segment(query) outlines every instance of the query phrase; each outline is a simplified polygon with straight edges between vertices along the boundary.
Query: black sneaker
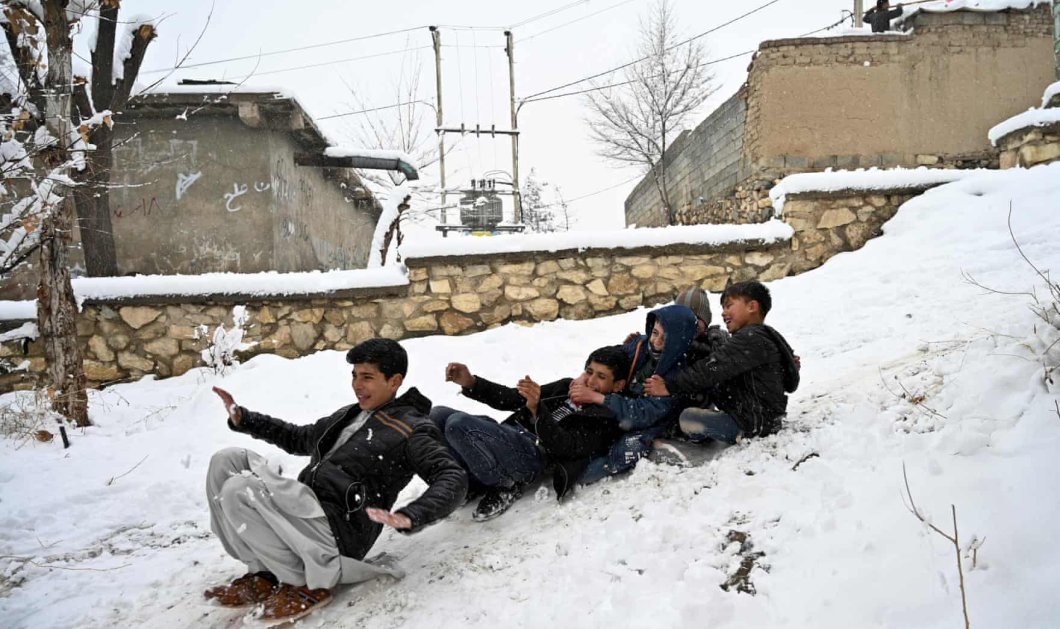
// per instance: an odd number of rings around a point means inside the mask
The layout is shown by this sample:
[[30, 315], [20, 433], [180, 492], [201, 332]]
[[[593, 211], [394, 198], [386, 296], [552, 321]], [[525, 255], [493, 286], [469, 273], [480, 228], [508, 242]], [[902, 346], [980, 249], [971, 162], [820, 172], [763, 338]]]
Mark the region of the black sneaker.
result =
[[496, 518], [506, 512], [522, 494], [523, 485], [517, 484], [510, 488], [490, 488], [478, 504], [472, 516], [474, 521], [483, 522]]

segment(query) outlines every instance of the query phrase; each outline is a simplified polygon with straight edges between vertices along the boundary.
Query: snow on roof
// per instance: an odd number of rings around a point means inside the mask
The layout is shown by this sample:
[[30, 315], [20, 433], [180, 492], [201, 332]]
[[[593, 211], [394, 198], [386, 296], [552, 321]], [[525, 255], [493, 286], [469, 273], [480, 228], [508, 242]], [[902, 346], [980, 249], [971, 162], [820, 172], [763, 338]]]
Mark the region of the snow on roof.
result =
[[963, 179], [983, 170], [965, 170], [931, 169], [924, 167], [913, 169], [898, 168], [890, 169], [860, 169], [852, 171], [828, 171], [816, 173], [805, 173], [790, 175], [784, 178], [769, 191], [775, 209], [779, 216], [782, 212], [786, 195], [810, 192], [831, 192], [843, 190], [891, 190], [895, 189], [929, 187]]
[[410, 155], [403, 151], [398, 150], [376, 149], [372, 149], [350, 146], [338, 145], [340, 146], [330, 146], [325, 149], [324, 155], [328, 157], [340, 158], [347, 157], [360, 157], [380, 159], [399, 160], [418, 168], [418, 166]]
[[984, 12], [993, 12], [1013, 9], [1022, 10], [1044, 4], [1049, 4], [1050, 0], [939, 0], [920, 5], [910, 13], [910, 15], [918, 11], [937, 13], [951, 12], [961, 10]]
[[215, 95], [240, 94], [271, 96], [275, 98], [284, 98], [298, 101], [288, 88], [266, 85], [246, 85], [221, 83], [219, 84], [192, 84], [160, 85], [145, 93], [163, 97], [168, 94], [192, 94]]
[[1060, 108], [1039, 109], [1033, 108], [1008, 119], [991, 128], [988, 133], [991, 143], [996, 146], [999, 141], [1009, 134], [1022, 129], [1060, 123]]
[[920, 12], [931, 13], [945, 13], [959, 11], [990, 12], [997, 12], [1007, 10], [1024, 10], [1044, 4], [1049, 4], [1050, 0], [938, 0], [907, 9], [904, 14], [895, 20], [896, 25], [911, 19]]
[[1060, 95], [1060, 81], [1056, 81], [1048, 86], [1043, 93], [1042, 103], [1041, 107], [1044, 108], [1048, 107], [1049, 101], [1055, 96]]
[[761, 240], [767, 243], [789, 240], [793, 234], [792, 228], [782, 221], [772, 220], [765, 223], [742, 225], [703, 225], [599, 231], [580, 231], [560, 233], [503, 235], [488, 237], [456, 237], [406, 244], [401, 247], [401, 254], [407, 258], [493, 254], [540, 251], [579, 250], [590, 248], [631, 248], [682, 244], [714, 245]]

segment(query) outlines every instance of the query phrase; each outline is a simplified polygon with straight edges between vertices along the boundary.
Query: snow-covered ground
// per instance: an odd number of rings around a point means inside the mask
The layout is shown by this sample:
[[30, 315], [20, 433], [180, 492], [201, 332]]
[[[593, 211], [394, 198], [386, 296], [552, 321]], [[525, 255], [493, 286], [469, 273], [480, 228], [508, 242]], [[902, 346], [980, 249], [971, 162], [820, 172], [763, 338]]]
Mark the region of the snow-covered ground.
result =
[[[474, 524], [468, 507], [414, 537], [385, 532], [373, 550], [397, 557], [408, 577], [339, 591], [335, 602], [300, 626], [358, 627], [957, 627], [963, 619], [953, 546], [912, 517], [904, 501], [903, 464], [917, 505], [942, 530], [952, 529], [950, 505], [955, 505], [962, 546], [980, 540], [975, 564], [965, 559], [964, 576], [973, 627], [1055, 627], [1059, 614], [1060, 548], [1053, 533], [1060, 518], [1060, 416], [1056, 370], [1048, 382], [1045, 369], [1060, 363], [1060, 314], [1047, 324], [1032, 313], [1033, 294], [1048, 304], [1045, 283], [1019, 255], [1006, 224], [1011, 204], [1013, 231], [1026, 256], [1042, 269], [1060, 269], [1060, 167], [1056, 165], [983, 174], [935, 188], [906, 204], [885, 227], [885, 235], [806, 274], [770, 283], [776, 306], [768, 318], [802, 355], [803, 385], [790, 401], [788, 427], [778, 435], [728, 448], [701, 467], [683, 468], [643, 462], [631, 476], [581, 489], [563, 506], [539, 489], [498, 520]], [[297, 360], [258, 356], [222, 378], [201, 370], [176, 378], [115, 386], [90, 397], [95, 428], [72, 432], [69, 451], [54, 443], [0, 439], [0, 617], [5, 627], [92, 627], [175, 626], [173, 610], [199, 609], [201, 590], [242, 572], [209, 532], [203, 486], [208, 456], [221, 446], [249, 445], [297, 471], [302, 461], [226, 429], [223, 410], [209, 386], [222, 382], [242, 404], [299, 422], [310, 421], [351, 400], [347, 367], [340, 352], [323, 352]], [[437, 403], [482, 410], [442, 381], [443, 364], [456, 359], [503, 383], [528, 373], [542, 380], [576, 373], [588, 351], [642, 327], [644, 310], [606, 319], [506, 327], [466, 337], [430, 337], [403, 342], [412, 357], [409, 379]], [[732, 530], [746, 533], [759, 557], [750, 575], [756, 596], [720, 588], [744, 560], [728, 537]], [[988, 292], [965, 280], [966, 275], [1001, 292]]]

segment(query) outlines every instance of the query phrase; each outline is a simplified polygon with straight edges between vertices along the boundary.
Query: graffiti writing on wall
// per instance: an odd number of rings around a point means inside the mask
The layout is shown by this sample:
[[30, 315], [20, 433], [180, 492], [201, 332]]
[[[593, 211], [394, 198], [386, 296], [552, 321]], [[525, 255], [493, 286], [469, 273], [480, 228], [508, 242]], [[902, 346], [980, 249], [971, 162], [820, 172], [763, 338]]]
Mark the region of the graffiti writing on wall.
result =
[[149, 198], [142, 197], [128, 205], [121, 205], [117, 206], [112, 209], [112, 216], [115, 218], [121, 218], [138, 216], [149, 217], [152, 213], [163, 209], [155, 196]]
[[179, 202], [186, 191], [202, 176], [202, 171], [188, 174], [180, 173], [177, 174], [175, 193], [176, 200]]
[[234, 182], [232, 191], [223, 194], [224, 205], [227, 212], [237, 212], [244, 208], [238, 200], [251, 191], [261, 194], [271, 192], [274, 198], [287, 201], [292, 200], [294, 196], [291, 185], [283, 177], [276, 177], [269, 181], [256, 181], [252, 184]]

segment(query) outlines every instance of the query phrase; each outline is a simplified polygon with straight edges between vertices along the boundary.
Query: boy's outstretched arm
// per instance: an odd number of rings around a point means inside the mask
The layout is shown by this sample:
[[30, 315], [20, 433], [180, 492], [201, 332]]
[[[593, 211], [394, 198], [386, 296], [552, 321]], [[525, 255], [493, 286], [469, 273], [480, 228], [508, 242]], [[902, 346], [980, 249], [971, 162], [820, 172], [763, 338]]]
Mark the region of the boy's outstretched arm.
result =
[[307, 425], [296, 425], [261, 413], [257, 413], [238, 405], [231, 394], [225, 390], [215, 386], [213, 390], [224, 403], [231, 429], [271, 443], [291, 454], [300, 455], [311, 455], [315, 442], [312, 436], [318, 422], [329, 420], [330, 416]]

